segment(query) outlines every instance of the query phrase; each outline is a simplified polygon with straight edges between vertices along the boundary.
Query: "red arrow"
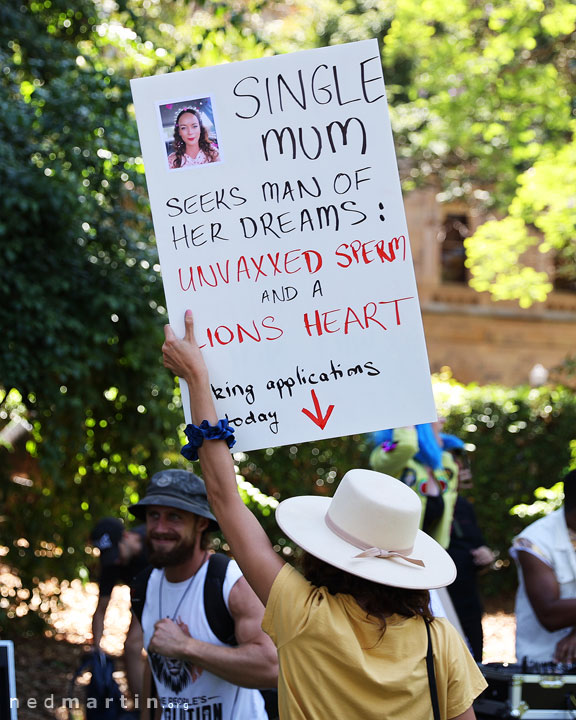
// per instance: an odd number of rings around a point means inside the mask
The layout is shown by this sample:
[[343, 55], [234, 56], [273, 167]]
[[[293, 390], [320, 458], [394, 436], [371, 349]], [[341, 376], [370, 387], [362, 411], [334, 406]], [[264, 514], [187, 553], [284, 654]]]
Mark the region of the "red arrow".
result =
[[325, 416], [323, 416], [320, 407], [315, 391], [312, 388], [311, 393], [315, 410], [315, 414], [303, 407], [302, 412], [307, 416], [317, 425], [323, 430], [327, 423], [334, 408], [334, 405], [329, 405]]

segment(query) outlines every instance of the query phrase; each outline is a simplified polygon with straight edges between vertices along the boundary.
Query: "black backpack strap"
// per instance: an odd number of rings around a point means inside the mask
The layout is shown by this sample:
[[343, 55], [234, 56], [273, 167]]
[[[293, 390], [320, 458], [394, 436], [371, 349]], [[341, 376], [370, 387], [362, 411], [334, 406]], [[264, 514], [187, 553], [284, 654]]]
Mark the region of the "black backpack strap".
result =
[[153, 569], [153, 566], [148, 566], [135, 576], [130, 586], [131, 594], [131, 610], [141, 624], [142, 615], [146, 597], [146, 591], [150, 575]]
[[434, 666], [432, 642], [430, 629], [428, 620], [424, 619], [426, 627], [428, 643], [426, 661], [430, 695], [434, 720], [440, 720], [440, 714], [438, 697], [436, 680]]
[[230, 557], [220, 553], [210, 555], [204, 586], [204, 606], [209, 625], [212, 631], [220, 641], [233, 646], [237, 645], [234, 622], [225, 603], [223, 593], [223, 586]]
[[[207, 572], [204, 587], [204, 603], [207, 619], [211, 629], [218, 639], [230, 646], [238, 645], [235, 635], [235, 628], [234, 621], [224, 601], [223, 586], [230, 557], [220, 553], [215, 553], [209, 557]], [[266, 711], [271, 719], [278, 719], [278, 694], [277, 689], [268, 689], [259, 691], [264, 699]]]

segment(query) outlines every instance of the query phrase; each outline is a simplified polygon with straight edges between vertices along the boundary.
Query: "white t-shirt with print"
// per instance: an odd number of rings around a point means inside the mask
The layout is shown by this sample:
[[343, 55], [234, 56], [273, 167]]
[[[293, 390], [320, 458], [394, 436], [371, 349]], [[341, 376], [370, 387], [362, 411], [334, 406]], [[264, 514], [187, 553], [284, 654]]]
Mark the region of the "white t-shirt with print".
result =
[[[259, 691], [236, 686], [201, 668], [189, 667], [184, 661], [165, 657], [149, 651], [148, 658], [156, 684], [157, 696], [163, 709], [162, 720], [268, 720], [263, 699]], [[191, 636], [214, 645], [225, 646], [211, 631], [205, 612], [203, 594], [208, 562], [205, 562], [193, 578], [179, 583], [167, 582], [163, 570], [154, 569], [149, 578], [142, 618], [144, 645], [147, 649], [153, 634], [155, 623], [160, 619], [160, 615], [181, 621], [186, 624]], [[223, 596], [227, 607], [231, 590], [242, 574], [236, 562], [229, 561], [223, 586]]]

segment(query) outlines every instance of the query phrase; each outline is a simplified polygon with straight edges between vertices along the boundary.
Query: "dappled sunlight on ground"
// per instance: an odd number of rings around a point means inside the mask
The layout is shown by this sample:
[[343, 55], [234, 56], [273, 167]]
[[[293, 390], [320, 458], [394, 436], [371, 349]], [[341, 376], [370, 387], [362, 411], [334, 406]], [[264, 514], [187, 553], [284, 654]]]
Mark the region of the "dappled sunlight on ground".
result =
[[[79, 580], [75, 580], [65, 586], [61, 586], [60, 594], [62, 607], [52, 614], [52, 622], [56, 637], [72, 643], [83, 643], [91, 641], [91, 625], [92, 617], [98, 601], [98, 585], [94, 583], [82, 584]], [[115, 586], [106, 614], [102, 647], [106, 652], [112, 655], [121, 655], [125, 638], [130, 622], [130, 593], [127, 586]]]
[[496, 662], [515, 662], [515, 635], [516, 623], [514, 614], [500, 611], [485, 615], [483, 620], [484, 642], [484, 654], [483, 663]]
[[[43, 586], [50, 599], [60, 598], [60, 607], [55, 607], [50, 601], [52, 626], [49, 638], [21, 638], [15, 640], [15, 651], [17, 694], [20, 701], [18, 720], [86, 720], [82, 706], [83, 689], [89, 680], [88, 672], [80, 678], [75, 686], [71, 686], [71, 680], [84, 652], [90, 649], [92, 615], [97, 604], [98, 586], [94, 583], [83, 584], [78, 580]], [[122, 690], [127, 690], [121, 655], [125, 637], [130, 621], [130, 595], [127, 587], [115, 587], [106, 616], [103, 648], [110, 654], [116, 656], [116, 668], [115, 677]], [[484, 662], [514, 662], [514, 643], [515, 621], [513, 614], [492, 607], [484, 619], [485, 649]], [[62, 707], [62, 698], [72, 696], [80, 698], [80, 708]], [[32, 710], [25, 706], [29, 698], [37, 698], [38, 706]], [[52, 708], [45, 706], [52, 696], [55, 702]], [[10, 578], [3, 574], [2, 579], [10, 582]], [[18, 583], [10, 585], [17, 591]]]
[[[62, 609], [56, 612], [53, 617], [54, 628], [58, 637], [73, 643], [84, 643], [91, 639], [91, 618], [97, 603], [98, 587], [94, 582], [84, 586], [76, 580], [61, 590]], [[515, 662], [514, 638], [515, 634], [515, 616], [511, 613], [500, 611], [485, 615], [483, 623], [484, 635], [484, 662]], [[113, 655], [121, 655], [124, 641], [130, 621], [130, 596], [128, 588], [117, 586], [114, 590], [106, 616], [103, 649]]]
[[[85, 720], [85, 714], [82, 708], [85, 686], [89, 683], [90, 675], [87, 671], [72, 686], [72, 680], [75, 670], [79, 667], [83, 654], [90, 649], [92, 638], [91, 630], [92, 618], [98, 599], [98, 585], [94, 583], [83, 584], [80, 580], [58, 582], [54, 579], [38, 585], [43, 612], [50, 612], [50, 625], [45, 638], [15, 638], [16, 687], [19, 701], [18, 720]], [[116, 657], [116, 669], [114, 676], [124, 694], [127, 690], [126, 680], [121, 657], [125, 638], [130, 622], [130, 592], [127, 586], [116, 586], [113, 591], [106, 615], [102, 648], [108, 653]], [[0, 581], [17, 592], [20, 580], [9, 573], [2, 572]], [[64, 698], [78, 699], [80, 707], [63, 706]], [[30, 701], [37, 701], [36, 708], [27, 706]]]

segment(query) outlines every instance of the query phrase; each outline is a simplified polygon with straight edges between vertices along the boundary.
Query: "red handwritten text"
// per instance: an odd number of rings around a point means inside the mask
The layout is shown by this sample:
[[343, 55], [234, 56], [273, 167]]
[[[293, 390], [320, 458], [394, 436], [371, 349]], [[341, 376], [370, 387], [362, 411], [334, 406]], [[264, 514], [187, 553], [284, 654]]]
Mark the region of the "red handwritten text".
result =
[[[276, 319], [272, 316], [267, 316], [259, 321], [254, 320], [244, 324], [236, 323], [229, 325], [220, 325], [215, 328], [208, 328], [200, 334], [200, 348], [211, 347], [224, 346], [234, 343], [242, 344], [248, 339], [254, 342], [270, 341], [279, 339], [284, 334], [283, 330], [275, 325]], [[202, 335], [205, 335], [205, 342], [203, 342]]]
[[[354, 263], [359, 264], [368, 264], [378, 261], [382, 263], [400, 260], [404, 261], [406, 257], [406, 240], [405, 236], [401, 235], [399, 237], [395, 237], [386, 244], [384, 240], [374, 240], [363, 242], [355, 240], [350, 243], [343, 243], [336, 248], [335, 255], [339, 259], [337, 263], [339, 267], [346, 268]], [[401, 253], [397, 256], [396, 252], [402, 247]]]
[[[384, 330], [388, 329], [383, 320], [382, 314], [383, 308], [394, 309], [394, 315], [392, 320], [397, 326], [401, 325], [400, 310], [399, 306], [401, 302], [414, 299], [413, 297], [405, 297], [387, 301], [370, 302], [366, 304], [358, 311], [350, 307], [322, 312], [317, 310], [311, 315], [304, 313], [304, 325], [309, 337], [340, 332], [346, 334], [355, 329], [368, 330], [372, 325]], [[376, 317], [378, 313], [381, 317]]]
[[247, 281], [256, 283], [262, 278], [276, 277], [281, 274], [291, 275], [302, 271], [311, 275], [317, 273], [323, 265], [322, 255], [314, 250], [293, 249], [283, 253], [269, 253], [257, 257], [241, 256], [235, 261], [227, 260], [223, 263], [218, 262], [205, 266], [201, 265], [191, 266], [185, 269], [179, 267], [178, 274], [180, 286], [183, 291], [196, 291], [203, 287], [215, 287], [232, 283], [240, 284]]

